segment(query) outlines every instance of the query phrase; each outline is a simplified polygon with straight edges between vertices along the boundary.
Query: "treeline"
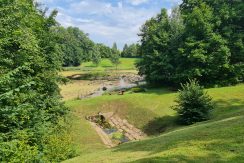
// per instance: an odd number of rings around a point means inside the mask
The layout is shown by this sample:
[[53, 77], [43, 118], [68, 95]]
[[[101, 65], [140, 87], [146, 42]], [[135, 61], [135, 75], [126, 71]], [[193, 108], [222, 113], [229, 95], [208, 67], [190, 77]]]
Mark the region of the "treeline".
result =
[[165, 84], [177, 86], [191, 79], [197, 79], [202, 84], [206, 86], [223, 85], [227, 85], [239, 83], [244, 81], [244, 14], [244, 4], [242, 0], [229, 1], [223, 0], [183, 0], [182, 4], [177, 8], [173, 9], [171, 15], [168, 15], [166, 9], [162, 9], [161, 13], [146, 22], [141, 29], [141, 46], [140, 50], [142, 54], [142, 60], [137, 64], [140, 74], [145, 75], [147, 80], [151, 83], [158, 84]]
[[56, 41], [56, 45], [58, 50], [58, 53], [62, 59], [63, 66], [78, 66], [82, 63], [84, 62], [91, 61], [95, 64], [98, 65], [101, 61], [102, 58], [110, 58], [112, 61], [114, 57], [120, 56], [120, 52], [117, 47], [116, 43], [114, 43], [112, 48], [109, 47], [101, 43], [96, 44], [89, 38], [88, 34], [84, 33], [83, 31], [76, 27], [70, 27], [66, 28], [59, 26], [55, 26], [57, 27], [52, 28], [52, 32], [53, 32], [57, 39]]
[[140, 57], [140, 50], [139, 52], [140, 45], [138, 44], [133, 44], [129, 45], [125, 44], [122, 52], [121, 53], [121, 57], [128, 58], [136, 58]]
[[42, 10], [31, 0], [0, 0], [0, 162], [59, 162], [75, 155], [75, 148], [72, 144], [71, 138], [68, 132], [69, 127], [66, 122], [66, 114], [68, 111], [61, 102], [58, 85], [62, 78], [58, 76], [58, 72], [61, 68], [62, 61], [56, 46], [57, 37], [52, 30], [58, 26], [55, 20], [57, 12], [53, 11], [49, 16], [45, 16], [47, 13]]

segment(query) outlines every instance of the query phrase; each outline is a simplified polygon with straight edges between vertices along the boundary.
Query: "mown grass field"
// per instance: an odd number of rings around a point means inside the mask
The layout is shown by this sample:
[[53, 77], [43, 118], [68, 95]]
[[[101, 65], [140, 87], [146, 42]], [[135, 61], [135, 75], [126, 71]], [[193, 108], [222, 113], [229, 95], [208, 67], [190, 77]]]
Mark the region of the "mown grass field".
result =
[[[215, 109], [212, 113], [212, 118], [208, 121], [189, 126], [180, 126], [175, 123], [176, 113], [171, 109], [177, 94], [166, 89], [160, 89], [150, 90], [145, 93], [127, 94], [123, 96], [115, 95], [110, 96], [108, 95], [99, 97], [92, 99], [68, 101], [66, 104], [75, 114], [78, 118], [75, 120], [77, 128], [73, 132], [79, 135], [79, 140], [75, 140], [80, 144], [81, 153], [79, 157], [65, 161], [69, 162], [146, 162], [202, 162], [231, 162], [235, 163], [244, 161], [244, 84], [236, 86], [210, 89], [206, 90], [212, 96], [215, 103]], [[106, 149], [99, 138], [96, 133], [91, 127], [88, 122], [84, 120], [84, 116], [93, 114], [103, 110], [103, 112], [112, 111], [116, 112], [121, 117], [125, 118], [131, 123], [148, 133], [149, 137], [144, 140], [140, 141], [126, 143], [111, 149]]]
[[140, 59], [134, 58], [120, 58], [120, 63], [117, 67], [117, 70], [115, 65], [113, 65], [109, 59], [102, 59], [99, 65], [97, 66], [91, 62], [86, 62], [81, 64], [80, 66], [76, 67], [68, 67], [64, 68], [64, 70], [69, 71], [74, 71], [78, 70], [85, 71], [90, 71], [94, 72], [99, 71], [121, 70], [136, 70], [135, 63]]

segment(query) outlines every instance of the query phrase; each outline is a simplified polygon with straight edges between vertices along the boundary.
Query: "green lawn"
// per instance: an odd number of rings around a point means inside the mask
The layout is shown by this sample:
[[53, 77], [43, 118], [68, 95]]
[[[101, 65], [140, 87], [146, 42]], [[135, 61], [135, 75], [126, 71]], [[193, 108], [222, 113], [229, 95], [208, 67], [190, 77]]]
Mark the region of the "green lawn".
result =
[[[166, 89], [151, 90], [145, 93], [131, 94], [127, 94], [123, 96], [116, 95], [108, 96], [103, 96], [92, 99], [88, 99], [80, 101], [70, 101], [65, 104], [77, 114], [83, 118], [76, 120], [77, 127], [75, 132], [79, 134], [79, 142], [82, 153], [79, 157], [66, 161], [69, 162], [82, 162], [86, 159], [86, 162], [174, 162], [244, 162], [244, 84], [238, 86], [209, 89], [207, 90], [214, 100], [216, 107], [212, 114], [212, 119], [208, 121], [195, 124], [191, 126], [179, 126], [175, 124], [176, 113], [169, 107], [174, 105], [174, 100], [177, 94]], [[103, 145], [95, 132], [83, 117], [99, 111], [114, 111], [122, 117], [127, 119], [131, 123], [145, 131], [150, 136], [144, 140], [135, 142], [131, 142], [124, 144], [112, 149], [106, 149]], [[158, 131], [164, 132], [158, 135]]]
[[[66, 70], [75, 70], [92, 71], [101, 71], [112, 70], [116, 70], [115, 64], [114, 66], [109, 59], [102, 59], [99, 65], [97, 66], [91, 62], [87, 62], [83, 63], [78, 67], [71, 67], [63, 68]], [[120, 58], [120, 62], [122, 62], [117, 66], [117, 70], [136, 70], [135, 63], [140, 59], [134, 58]]]

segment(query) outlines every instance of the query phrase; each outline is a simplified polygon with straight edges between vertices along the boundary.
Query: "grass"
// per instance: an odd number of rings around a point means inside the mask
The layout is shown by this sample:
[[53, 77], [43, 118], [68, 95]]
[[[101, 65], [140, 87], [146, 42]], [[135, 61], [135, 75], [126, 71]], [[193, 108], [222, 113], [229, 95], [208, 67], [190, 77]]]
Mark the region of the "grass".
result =
[[60, 86], [61, 90], [61, 94], [63, 98], [63, 100], [70, 100], [75, 99], [82, 96], [85, 96], [100, 88], [101, 87], [101, 83], [96, 81], [91, 83], [91, 81], [85, 80], [74, 80], [65, 85], [62, 85]]
[[164, 116], [168, 116], [167, 118], [175, 115], [175, 111], [169, 108], [172, 106], [174, 99], [176, 95], [175, 93], [170, 93], [170, 91], [166, 89], [160, 89], [158, 90], [152, 90], [145, 93], [126, 94], [122, 96], [120, 95], [111, 95], [101, 96], [96, 98], [90, 99], [85, 99], [81, 101], [77, 100], [67, 102], [67, 106], [84, 117], [88, 115], [94, 114], [100, 111], [104, 112], [108, 112], [113, 111], [120, 115], [121, 117], [126, 119], [137, 127], [142, 129], [148, 126], [147, 124], [153, 123], [158, 120], [157, 118]]
[[[115, 148], [110, 149], [106, 149], [101, 143], [95, 132], [87, 123], [83, 117], [79, 121], [82, 134], [79, 138], [81, 141], [81, 148], [84, 152], [78, 157], [67, 161], [68, 162], [81, 162], [85, 160], [88, 162], [150, 162], [231, 162], [244, 162], [244, 84], [238, 86], [209, 89], [207, 91], [212, 96], [216, 106], [212, 114], [212, 119], [208, 121], [189, 126], [179, 126], [174, 123], [176, 116], [175, 112], [169, 107], [174, 105], [174, 100], [177, 94], [166, 89], [151, 90], [145, 93], [129, 94], [122, 96], [117, 95], [105, 96], [79, 101], [70, 101], [66, 103], [76, 114], [82, 117], [95, 113], [99, 111], [114, 111], [122, 117], [127, 119], [131, 123], [145, 131], [150, 135], [147, 139], [140, 141], [126, 143]], [[85, 141], [87, 137], [89, 134], [89, 140]], [[163, 132], [160, 136], [158, 132]]]
[[102, 71], [119, 70], [136, 70], [135, 63], [140, 59], [134, 58], [120, 58], [120, 62], [122, 62], [117, 66], [117, 70], [115, 65], [113, 65], [109, 59], [102, 59], [99, 65], [97, 66], [91, 62], [87, 62], [83, 63], [78, 67], [67, 67], [63, 69], [66, 71], [75, 71], [79, 70], [84, 71], [91, 71], [93, 72], [98, 71]]

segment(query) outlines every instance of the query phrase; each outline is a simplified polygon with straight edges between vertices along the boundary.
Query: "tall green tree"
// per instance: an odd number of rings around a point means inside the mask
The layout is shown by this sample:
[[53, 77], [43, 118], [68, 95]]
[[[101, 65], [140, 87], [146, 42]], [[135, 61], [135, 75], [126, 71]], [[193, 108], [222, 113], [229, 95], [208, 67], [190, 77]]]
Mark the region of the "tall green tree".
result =
[[123, 48], [123, 51], [121, 53], [121, 57], [126, 57], [127, 53], [126, 55], [127, 48], [128, 50], [128, 45], [126, 43]]
[[128, 46], [126, 43], [121, 54], [122, 57], [125, 57], [129, 58], [134, 57], [139, 57], [139, 45], [137, 44], [132, 44]]
[[30, 0], [0, 0], [0, 88], [0, 155], [1, 153], [0, 162], [36, 162], [42, 160], [42, 151], [44, 148], [43, 137], [48, 130], [51, 124], [56, 124], [58, 119], [64, 115], [67, 111], [61, 102], [58, 85], [60, 78], [58, 74], [61, 64], [61, 60], [55, 48], [56, 43], [56, 39], [50, 29], [56, 25], [55, 17], [58, 13], [54, 11], [47, 17], [45, 17], [46, 13], [40, 10], [34, 5], [34, 1]]
[[100, 43], [101, 44], [97, 44], [97, 46], [102, 58], [109, 58], [111, 55], [111, 48], [105, 45]]
[[116, 67], [117, 70], [117, 67], [120, 63], [120, 59], [119, 61], [120, 57], [120, 52], [117, 48], [117, 45], [118, 44], [114, 43], [112, 48], [111, 51], [112, 53], [110, 57], [110, 60]]
[[212, 16], [213, 31], [221, 36], [225, 41], [226, 45], [229, 49], [230, 56], [228, 58], [229, 62], [228, 74], [225, 73], [225, 81], [228, 83], [236, 83], [244, 81], [243, 75], [244, 77], [244, 33], [243, 35], [244, 27], [243, 23], [244, 19], [243, 11], [244, 13], [244, 4], [242, 0], [231, 1], [221, 0], [203, 0], [199, 1], [193, 0], [184, 0], [180, 7], [182, 11], [186, 17], [191, 13], [193, 8], [198, 7], [203, 3], [207, 5], [211, 8], [213, 17]]
[[116, 42], [114, 42], [112, 48], [114, 50], [118, 50]]
[[92, 53], [92, 61], [97, 67], [101, 61], [101, 55], [99, 49], [99, 47], [95, 45], [94, 45]]
[[78, 28], [76, 27], [68, 27], [67, 29], [63, 27], [55, 27], [52, 31], [56, 34], [57, 40], [57, 46], [60, 56], [62, 56], [63, 60], [63, 66], [79, 66], [82, 62], [86, 61], [90, 61], [94, 55], [92, 55], [93, 51], [94, 44], [89, 38], [87, 34], [86, 34]]
[[[151, 83], [158, 83], [163, 82], [167, 83], [171, 82], [175, 68], [173, 64], [175, 64], [176, 57], [175, 56], [176, 47], [181, 39], [180, 34], [181, 36], [182, 30], [180, 21], [173, 19], [178, 19], [179, 16], [175, 16], [171, 18], [167, 15], [167, 10], [162, 8], [161, 13], [147, 21], [142, 27], [140, 35], [141, 37], [141, 47], [140, 49], [142, 54], [142, 58], [137, 65], [139, 69], [139, 73], [146, 76], [147, 81]], [[176, 26], [175, 23], [179, 23]], [[179, 12], [175, 14], [180, 14]], [[170, 22], [175, 22], [173, 23]]]
[[230, 50], [227, 45], [227, 41], [217, 32], [215, 32], [214, 16], [213, 9], [205, 3], [198, 2], [199, 5], [193, 8], [191, 12], [186, 15], [185, 20], [185, 24], [186, 28], [184, 35], [184, 39], [182, 44], [179, 49], [179, 54], [184, 57], [181, 57], [182, 63], [181, 68], [184, 68], [184, 70], [179, 70], [176, 72], [183, 83], [189, 79], [196, 78], [202, 83], [206, 85], [210, 83], [221, 84], [227, 79], [230, 72], [232, 68], [229, 61], [230, 55]]
[[184, 0], [180, 7], [173, 9], [171, 15], [167, 15], [166, 10], [162, 10], [161, 13], [147, 21], [143, 26], [140, 33], [141, 39], [141, 44], [140, 53], [142, 53], [142, 59], [137, 65], [140, 74], [145, 75], [147, 80], [152, 83], [163, 84], [161, 83], [171, 84], [179, 86], [181, 82], [184, 83], [189, 79], [196, 78], [201, 84], [209, 86], [212, 85], [224, 85], [235, 84], [243, 81], [244, 72], [243, 49], [243, 22], [243, 15], [244, 9], [243, 4], [240, 0], [235, 1], [215, 0]]

